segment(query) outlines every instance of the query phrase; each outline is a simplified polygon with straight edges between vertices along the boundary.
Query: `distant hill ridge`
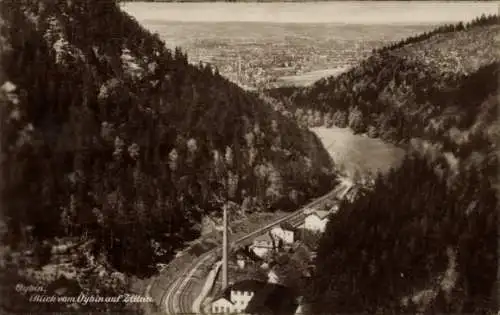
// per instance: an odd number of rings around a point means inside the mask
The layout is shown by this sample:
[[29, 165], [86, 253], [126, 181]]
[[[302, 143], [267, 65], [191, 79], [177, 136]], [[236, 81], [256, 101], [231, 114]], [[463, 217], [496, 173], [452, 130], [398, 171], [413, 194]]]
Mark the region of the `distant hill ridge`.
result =
[[440, 72], [449, 72], [470, 73], [475, 71], [485, 65], [493, 62], [498, 59], [499, 55], [495, 43], [498, 42], [498, 34], [500, 34], [500, 15], [494, 15], [488, 16], [484, 15], [467, 24], [461, 23], [453, 25], [448, 25], [442, 26], [428, 33], [424, 33], [415, 37], [411, 37], [393, 45], [390, 45], [377, 52], [381, 54], [385, 52], [406, 58], [420, 61], [427, 66], [433, 67]]
[[454, 24], [448, 24], [440, 26], [429, 32], [424, 32], [424, 33], [409, 37], [395, 43], [387, 45], [375, 51], [376, 52], [382, 52], [395, 49], [400, 48], [406, 45], [411, 44], [425, 40], [439, 34], [451, 33], [461, 31], [469, 30], [472, 28], [480, 26], [485, 26], [499, 24], [500, 22], [500, 15], [487, 15], [483, 14], [482, 16], [476, 18], [469, 22], [461, 22]]
[[498, 265], [496, 252], [498, 237], [498, 140], [500, 136], [499, 106], [500, 90], [498, 83], [500, 62], [494, 39], [499, 35], [499, 20], [496, 15], [468, 27], [443, 27], [429, 35], [421, 35], [378, 51], [359, 65], [341, 76], [324, 79], [307, 89], [288, 89], [282, 98], [290, 106], [296, 106], [296, 118], [303, 123], [348, 126], [356, 132], [406, 145], [409, 152], [399, 168], [375, 180], [372, 191], [350, 203], [344, 202], [337, 213], [332, 215], [321, 240], [315, 264], [317, 272], [304, 292], [311, 314], [321, 314], [330, 312], [364, 314], [494, 314], [498, 308], [498, 286], [495, 281]]
[[[431, 140], [458, 154], [469, 154], [472, 147], [490, 150], [494, 147], [495, 138], [498, 134], [498, 124], [495, 119], [498, 90], [497, 77], [500, 58], [494, 44], [500, 29], [500, 22], [497, 15], [478, 19], [466, 27], [439, 28], [429, 36], [419, 36], [374, 52], [371, 56], [341, 75], [322, 79], [310, 87], [269, 90], [268, 94], [280, 100], [296, 113], [296, 118], [305, 125], [336, 125], [342, 127], [349, 126], [356, 132], [398, 143], [409, 143], [412, 138]], [[491, 144], [487, 146], [481, 145], [483, 140]]]
[[321, 240], [315, 264], [317, 270], [304, 294], [310, 314], [336, 313], [375, 314], [494, 314], [498, 305], [498, 286], [494, 280], [498, 266], [496, 251], [498, 237], [498, 140], [500, 136], [499, 106], [500, 92], [498, 84], [500, 61], [495, 42], [499, 29], [498, 17], [493, 17], [468, 27], [443, 27], [429, 35], [422, 35], [382, 49], [351, 70], [337, 77], [324, 78], [309, 88], [283, 89], [268, 92], [295, 110], [296, 120], [305, 125], [348, 126], [356, 132], [402, 144], [408, 144], [409, 153], [398, 169], [376, 179], [372, 191], [350, 203], [342, 204], [339, 211], [331, 217]]

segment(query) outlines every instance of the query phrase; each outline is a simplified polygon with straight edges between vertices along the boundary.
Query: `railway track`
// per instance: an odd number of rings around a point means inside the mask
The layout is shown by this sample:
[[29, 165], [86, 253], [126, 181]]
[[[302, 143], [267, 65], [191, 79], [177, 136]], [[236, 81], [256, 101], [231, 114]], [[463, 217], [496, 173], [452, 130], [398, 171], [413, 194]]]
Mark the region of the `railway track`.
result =
[[[197, 282], [202, 280], [202, 275], [195, 276], [202, 266], [211, 264], [223, 249], [219, 246], [201, 255], [196, 259], [189, 263], [188, 267], [181, 268], [179, 276], [174, 279], [170, 279], [165, 286], [161, 287], [157, 286], [156, 289], [162, 291], [161, 298], [155, 300], [160, 301], [160, 307], [162, 311], [169, 315], [180, 314], [193, 314], [192, 306], [197, 294], [197, 288], [196, 286]], [[352, 187], [351, 183], [343, 182], [336, 187], [333, 191], [313, 201], [291, 214], [270, 223], [253, 232], [247, 234], [230, 243], [232, 248], [246, 244], [256, 237], [265, 233], [275, 226], [281, 223], [287, 222], [297, 227], [304, 219], [306, 215], [304, 211], [309, 208], [313, 208], [321, 204], [335, 196], [342, 198], [347, 194]], [[158, 279], [155, 279], [157, 285], [159, 283]]]

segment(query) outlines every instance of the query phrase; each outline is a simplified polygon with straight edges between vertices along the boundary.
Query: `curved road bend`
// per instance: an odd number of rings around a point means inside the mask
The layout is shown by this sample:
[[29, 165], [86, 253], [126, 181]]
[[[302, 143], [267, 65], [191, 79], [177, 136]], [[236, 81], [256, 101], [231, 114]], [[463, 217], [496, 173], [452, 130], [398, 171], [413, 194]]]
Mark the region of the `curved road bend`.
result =
[[[192, 313], [192, 309], [193, 303], [196, 297], [190, 294], [198, 279], [193, 279], [193, 275], [197, 272], [200, 267], [221, 249], [221, 247], [217, 247], [202, 255], [192, 262], [189, 267], [179, 274], [172, 284], [166, 291], [161, 301], [161, 307], [164, 312], [169, 315], [178, 314], [188, 314]], [[289, 215], [279, 219], [255, 231], [250, 233], [231, 243], [232, 248], [249, 239], [262, 234], [271, 229], [272, 227], [284, 222], [288, 222], [294, 225], [299, 225], [302, 221], [305, 209], [317, 206], [334, 196], [337, 196], [342, 199], [348, 191], [352, 188], [352, 184], [348, 181], [343, 181], [331, 192], [319, 198], [304, 206], [300, 209]]]

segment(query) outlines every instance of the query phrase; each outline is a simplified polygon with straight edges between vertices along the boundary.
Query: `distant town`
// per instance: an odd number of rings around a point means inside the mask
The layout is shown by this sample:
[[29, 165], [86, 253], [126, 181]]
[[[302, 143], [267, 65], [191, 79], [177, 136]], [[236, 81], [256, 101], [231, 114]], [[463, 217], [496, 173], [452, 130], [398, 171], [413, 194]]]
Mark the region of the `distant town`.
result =
[[[304, 85], [300, 77], [314, 71], [329, 69], [344, 69], [355, 64], [370, 54], [373, 49], [382, 45], [382, 41], [371, 41], [359, 42], [348, 41], [341, 43], [326, 43], [322, 46], [305, 46], [272, 44], [252, 43], [237, 45], [223, 45], [217, 44], [209, 45], [203, 42], [196, 42], [192, 47], [188, 48], [191, 63], [207, 62], [215, 66], [222, 75], [244, 87], [251, 89], [271, 88], [289, 85]], [[318, 78], [313, 77], [305, 83], [311, 83]], [[338, 47], [332, 48], [332, 44]]]

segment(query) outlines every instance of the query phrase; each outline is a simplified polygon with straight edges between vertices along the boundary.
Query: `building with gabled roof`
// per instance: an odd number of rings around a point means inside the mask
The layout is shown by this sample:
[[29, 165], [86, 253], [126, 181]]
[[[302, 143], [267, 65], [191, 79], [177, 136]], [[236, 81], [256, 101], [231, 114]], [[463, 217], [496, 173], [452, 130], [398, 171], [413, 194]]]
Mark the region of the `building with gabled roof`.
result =
[[280, 227], [287, 230], [291, 231], [295, 231], [296, 229], [295, 227], [288, 222], [283, 222], [279, 224]]
[[301, 228], [312, 231], [317, 232], [324, 232], [328, 221], [330, 212], [328, 211], [318, 210], [308, 211], [306, 218], [305, 216], [304, 222], [301, 226]]
[[232, 255], [235, 260], [237, 264], [241, 269], [245, 268], [246, 264], [249, 263], [257, 263], [262, 261], [262, 258], [257, 255], [254, 251], [250, 250], [247, 248], [240, 247], [233, 252]]
[[234, 284], [226, 289], [221, 295], [215, 298], [211, 304], [211, 314], [231, 313], [244, 314], [268, 314], [291, 315], [295, 313], [298, 305], [296, 296], [290, 289], [282, 285], [274, 283], [270, 283], [254, 280], [244, 280]]
[[295, 235], [296, 229], [290, 224], [286, 222], [284, 222], [272, 228], [270, 232], [277, 242], [281, 242], [286, 245], [290, 245], [294, 243], [295, 239]]
[[252, 244], [250, 247], [253, 252], [258, 256], [260, 257], [264, 257], [268, 252], [275, 249], [276, 247], [276, 242], [274, 238], [272, 237], [271, 233], [266, 233], [264, 234], [259, 236], [254, 239]]
[[255, 294], [267, 284], [261, 281], [249, 279], [238, 282], [232, 285], [225, 290], [224, 290], [222, 294], [214, 299], [211, 304], [211, 313], [215, 314], [226, 313], [234, 313], [243, 314], [248, 304]]

